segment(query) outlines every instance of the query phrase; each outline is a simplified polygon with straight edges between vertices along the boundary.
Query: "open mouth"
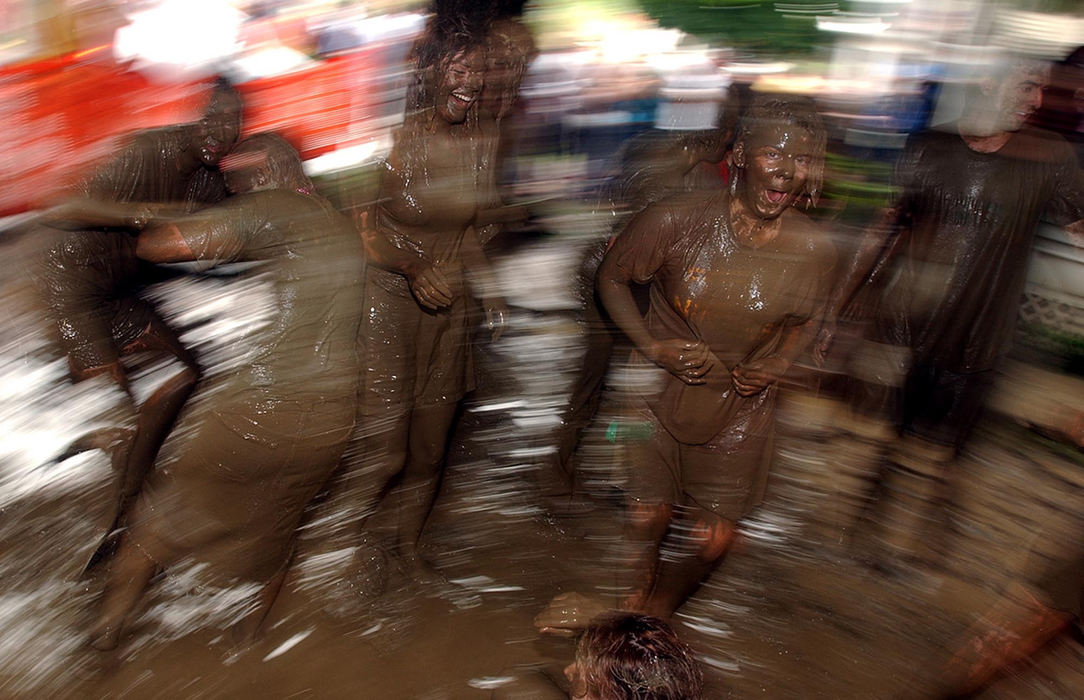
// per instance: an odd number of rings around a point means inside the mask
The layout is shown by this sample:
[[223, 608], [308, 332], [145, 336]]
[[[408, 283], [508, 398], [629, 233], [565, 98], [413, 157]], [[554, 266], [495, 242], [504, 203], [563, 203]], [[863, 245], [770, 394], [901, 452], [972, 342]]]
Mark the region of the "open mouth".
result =
[[474, 101], [475, 95], [474, 93], [458, 90], [451, 93], [451, 97], [464, 107], [468, 107]]
[[790, 192], [772, 189], [765, 189], [766, 198], [773, 204], [779, 204], [784, 202], [788, 197]]

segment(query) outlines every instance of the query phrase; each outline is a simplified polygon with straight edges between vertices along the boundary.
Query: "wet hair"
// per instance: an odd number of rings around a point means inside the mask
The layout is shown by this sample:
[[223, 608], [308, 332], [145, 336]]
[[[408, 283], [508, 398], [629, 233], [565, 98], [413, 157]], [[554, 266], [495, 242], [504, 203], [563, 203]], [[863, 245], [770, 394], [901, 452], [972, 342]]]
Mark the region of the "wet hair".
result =
[[277, 134], [269, 132], [264, 132], [249, 137], [239, 142], [222, 161], [223, 170], [241, 166], [244, 155], [261, 153], [264, 157], [264, 164], [276, 188], [293, 190], [303, 194], [312, 194], [316, 191], [313, 183], [304, 172], [299, 154], [284, 138]]
[[[456, 56], [478, 49], [485, 51], [486, 43], [485, 19], [477, 13], [438, 8], [438, 12], [429, 18], [422, 33], [412, 46], [408, 56], [413, 68], [413, 80], [408, 91], [407, 100], [408, 115], [433, 106], [436, 98], [436, 91], [443, 71]], [[476, 119], [477, 107], [475, 103], [467, 119]]]
[[813, 148], [812, 159], [807, 180], [801, 198], [806, 208], [816, 204], [822, 190], [823, 184], [827, 135], [826, 129], [813, 101], [806, 97], [781, 95], [757, 95], [740, 119], [735, 142], [735, 149], [739, 143], [744, 144], [752, 132], [768, 127], [779, 125], [796, 126], [808, 132], [811, 138]]
[[512, 83], [518, 86], [521, 82], [530, 64], [538, 54], [537, 46], [530, 31], [519, 19], [512, 17], [508, 17], [495, 20], [490, 26], [488, 38], [491, 43], [504, 49], [510, 58], [509, 67], [513, 77]]
[[633, 613], [615, 613], [604, 617], [587, 628], [578, 643], [576, 657], [582, 677], [591, 696], [613, 700], [698, 700], [702, 695], [703, 687], [702, 673], [689, 646], [679, 639], [669, 624], [658, 618]]
[[205, 113], [210, 110], [211, 106], [222, 100], [234, 100], [239, 107], [243, 105], [243, 100], [235, 85], [230, 79], [223, 75], [219, 74], [214, 77], [212, 81], [210, 94], [205, 109]]

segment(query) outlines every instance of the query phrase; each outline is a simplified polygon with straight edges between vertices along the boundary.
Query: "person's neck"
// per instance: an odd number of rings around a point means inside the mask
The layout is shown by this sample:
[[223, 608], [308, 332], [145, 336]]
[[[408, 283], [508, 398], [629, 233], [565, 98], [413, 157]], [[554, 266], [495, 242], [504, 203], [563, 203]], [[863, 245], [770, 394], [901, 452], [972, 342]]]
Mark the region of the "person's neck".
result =
[[739, 242], [755, 249], [763, 246], [775, 239], [778, 235], [781, 229], [783, 215], [770, 219], [761, 218], [747, 209], [739, 196], [733, 196], [730, 203], [730, 221], [734, 235]]
[[1001, 129], [991, 124], [981, 116], [970, 113], [959, 121], [959, 135], [971, 150], [981, 153], [993, 153], [999, 151], [1008, 141], [1012, 137], [1012, 132]]

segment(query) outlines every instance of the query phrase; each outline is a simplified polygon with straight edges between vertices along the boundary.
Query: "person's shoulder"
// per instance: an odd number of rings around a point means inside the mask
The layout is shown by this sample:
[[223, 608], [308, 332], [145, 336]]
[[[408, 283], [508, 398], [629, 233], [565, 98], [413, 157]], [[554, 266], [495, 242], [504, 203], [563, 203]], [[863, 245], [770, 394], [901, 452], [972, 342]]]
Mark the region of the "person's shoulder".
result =
[[1025, 157], [1040, 161], [1058, 162], [1069, 160], [1075, 160], [1075, 153], [1071, 144], [1061, 135], [1053, 131], [1031, 125], [1026, 125], [1013, 134], [1014, 150], [1018, 152]]
[[965, 146], [955, 123], [949, 123], [913, 132], [906, 140], [905, 153], [918, 154], [934, 150], [940, 154], [957, 146]]
[[822, 264], [830, 266], [836, 261], [836, 248], [824, 224], [815, 220], [807, 214], [793, 207], [787, 210], [787, 218], [786, 222], [788, 236], [794, 247], [812, 256]]
[[713, 222], [715, 217], [725, 211], [726, 192], [721, 191], [676, 191], [647, 206], [641, 214], [650, 217], [661, 225], [665, 225], [681, 236], [693, 235], [707, 223]]

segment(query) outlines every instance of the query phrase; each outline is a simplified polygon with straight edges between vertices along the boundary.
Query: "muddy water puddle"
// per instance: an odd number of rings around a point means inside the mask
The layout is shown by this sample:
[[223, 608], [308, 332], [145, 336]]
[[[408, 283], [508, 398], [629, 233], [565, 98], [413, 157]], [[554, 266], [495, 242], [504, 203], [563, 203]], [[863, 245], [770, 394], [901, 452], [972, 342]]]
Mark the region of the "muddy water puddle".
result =
[[[538, 636], [531, 619], [555, 593], [579, 589], [617, 598], [623, 589], [622, 466], [617, 455], [619, 401], [609, 394], [580, 446], [577, 507], [563, 517], [547, 517], [537, 498], [541, 472], [552, 467], [552, 439], [585, 336], [573, 313], [560, 309], [514, 311], [506, 338], [480, 350], [480, 390], [464, 408], [452, 445], [443, 490], [427, 531], [424, 550], [441, 576], [422, 586], [400, 573], [378, 526], [372, 542], [386, 577], [384, 595], [375, 596], [348, 576], [351, 548], [337, 549], [320, 540], [319, 530], [303, 533], [289, 577], [258, 642], [238, 648], [228, 624], [241, 591], [191, 588], [181, 572], [156, 580], [117, 652], [90, 651], [82, 642], [103, 583], [100, 569], [81, 579], [78, 573], [99, 533], [110, 467], [102, 454], [90, 454], [49, 467], [45, 466], [75, 435], [108, 419], [112, 390], [101, 384], [70, 385], [31, 317], [3, 340], [2, 361], [4, 441], [0, 522], [4, 551], [0, 559], [0, 698], [485, 698], [517, 668], [540, 665], [558, 669], [572, 657], [571, 641]], [[1027, 576], [1035, 550], [1057, 551], [1081, 532], [1081, 492], [1065, 482], [1081, 472], [1080, 462], [1009, 423], [994, 418], [983, 424], [961, 464], [955, 525], [945, 536], [946, 567], [908, 577], [886, 575], [870, 567], [861, 531], [847, 547], [819, 530], [830, 495], [817, 477], [834, 456], [823, 434], [811, 432], [798, 404], [781, 424], [770, 499], [743, 527], [740, 542], [719, 571], [677, 615], [678, 627], [701, 655], [712, 698], [928, 698], [934, 675], [959, 635], [1016, 579]], [[198, 290], [187, 281], [159, 292], [174, 299], [170, 314], [183, 322], [204, 358], [228, 364], [230, 343], [245, 327], [222, 312], [230, 308], [259, 317], [258, 290], [214, 282]], [[983, 696], [994, 698], [1072, 697], [1082, 687], [1080, 643], [1063, 638]], [[154, 382], [163, 370], [152, 368], [140, 382]]]

